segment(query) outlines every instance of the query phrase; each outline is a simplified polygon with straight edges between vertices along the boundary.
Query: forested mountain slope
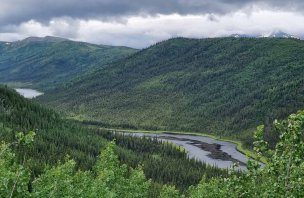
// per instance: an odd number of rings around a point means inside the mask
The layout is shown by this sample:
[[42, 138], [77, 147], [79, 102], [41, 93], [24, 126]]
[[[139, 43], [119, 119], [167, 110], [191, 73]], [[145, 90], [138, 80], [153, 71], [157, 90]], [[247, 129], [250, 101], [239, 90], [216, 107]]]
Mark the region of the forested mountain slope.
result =
[[[121, 165], [114, 151], [115, 148], [113, 143], [109, 144], [101, 153], [95, 165], [93, 170], [85, 171], [80, 171], [76, 169], [74, 160], [66, 160], [65, 163], [46, 169], [44, 173], [31, 179], [31, 173], [24, 165], [24, 163], [18, 163], [11, 149], [12, 145], [1, 142], [0, 147], [0, 197], [51, 197], [109, 197], [118, 198], [122, 197], [143, 198], [147, 197], [174, 198], [199, 198], [204, 197], [209, 198], [222, 197], [304, 197], [303, 187], [304, 167], [303, 157], [304, 157], [303, 139], [304, 119], [304, 111], [290, 115], [287, 120], [274, 123], [280, 134], [280, 139], [274, 150], [267, 149], [267, 143], [263, 139], [264, 130], [263, 126], [258, 127], [255, 136], [255, 151], [260, 155], [271, 156], [264, 167], [260, 167], [258, 162], [251, 161], [247, 166], [248, 170], [244, 172], [240, 173], [230, 170], [228, 176], [216, 178], [207, 181], [205, 176], [198, 185], [192, 186], [187, 190], [180, 193], [174, 186], [165, 185], [155, 188], [153, 183], [145, 178], [141, 166], [131, 170], [127, 165]], [[29, 134], [25, 136], [19, 136], [17, 145], [27, 147], [33, 139], [33, 134]], [[186, 170], [186, 167], [180, 166]]]
[[42, 102], [58, 109], [70, 112], [70, 116], [84, 115], [80, 119], [100, 121], [104, 126], [152, 129], [197, 131], [208, 132], [239, 132], [255, 128], [258, 125], [264, 123], [268, 125], [275, 118], [282, 118], [304, 107], [304, 42], [296, 39], [268, 38], [229, 38], [195, 39], [177, 38], [162, 42], [141, 51], [113, 64], [105, 69], [82, 77], [65, 86], [54, 90], [39, 99]]
[[[37, 134], [35, 143], [29, 152], [28, 157], [35, 159], [35, 162], [31, 165], [35, 171], [41, 172], [45, 164], [54, 164], [59, 160], [63, 160], [67, 154], [74, 157], [82, 168], [88, 168], [95, 162], [94, 155], [98, 153], [101, 145], [106, 142], [103, 138], [96, 136], [92, 136], [93, 132], [72, 122], [62, 119], [57, 113], [52, 110], [47, 109], [37, 104], [33, 103], [29, 100], [25, 99], [16, 92], [3, 86], [0, 86], [0, 141], [12, 142], [15, 141], [15, 134], [18, 132], [24, 132], [33, 131]], [[23, 153], [22, 147], [18, 152]]]
[[[100, 149], [104, 147], [106, 143], [115, 139], [117, 146], [114, 151], [118, 156], [121, 163], [125, 163], [129, 166], [134, 168], [139, 165], [143, 165], [143, 170], [147, 178], [152, 179], [153, 183], [151, 193], [157, 193], [162, 184], [175, 184], [179, 189], [184, 190], [190, 186], [199, 182], [204, 175], [208, 178], [227, 175], [227, 171], [193, 160], [188, 159], [187, 154], [177, 147], [170, 144], [165, 144], [159, 140], [155, 139], [134, 137], [117, 134], [115, 135], [109, 132], [84, 127], [72, 121], [61, 118], [61, 116], [52, 110], [47, 109], [24, 98], [11, 89], [4, 86], [0, 86], [0, 144], [4, 141], [11, 144], [12, 148], [17, 154], [18, 162], [22, 163], [26, 160], [25, 166], [32, 171], [33, 176], [36, 176], [44, 171], [47, 166], [56, 164], [69, 156], [75, 160], [77, 169], [86, 170], [91, 170], [96, 162]], [[15, 134], [25, 134], [31, 131], [36, 133], [34, 144], [30, 147], [16, 146], [17, 139]], [[0, 170], [3, 165], [0, 158]]]
[[81, 42], [70, 41], [62, 38], [52, 37], [30, 37], [21, 41], [13, 42], [9, 43], [5, 42], [0, 42], [0, 82], [20, 82], [30, 84], [35, 87], [39, 87], [44, 89], [47, 87], [51, 87], [61, 82], [66, 81], [79, 75], [94, 69], [103, 67], [107, 64], [129, 55], [137, 51], [137, 50], [131, 48], [97, 45]]

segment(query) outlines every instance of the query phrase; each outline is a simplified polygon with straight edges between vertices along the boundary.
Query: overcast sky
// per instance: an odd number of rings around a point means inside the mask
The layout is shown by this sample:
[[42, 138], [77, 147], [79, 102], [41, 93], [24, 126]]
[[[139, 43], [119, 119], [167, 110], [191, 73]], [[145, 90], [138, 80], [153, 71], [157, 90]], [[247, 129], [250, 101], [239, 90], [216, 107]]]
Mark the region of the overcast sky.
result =
[[0, 0], [0, 40], [5, 41], [15, 41], [31, 36], [44, 36], [48, 35], [68, 38], [74, 40], [84, 41], [98, 44], [119, 45], [128, 46], [138, 48], [143, 48], [162, 40], [178, 36], [198, 38], [226, 36], [236, 33], [243, 34], [266, 34], [270, 32], [279, 30], [297, 36], [304, 36], [304, 0], [270, 0], [266, 1], [258, 0], [148, 0]]

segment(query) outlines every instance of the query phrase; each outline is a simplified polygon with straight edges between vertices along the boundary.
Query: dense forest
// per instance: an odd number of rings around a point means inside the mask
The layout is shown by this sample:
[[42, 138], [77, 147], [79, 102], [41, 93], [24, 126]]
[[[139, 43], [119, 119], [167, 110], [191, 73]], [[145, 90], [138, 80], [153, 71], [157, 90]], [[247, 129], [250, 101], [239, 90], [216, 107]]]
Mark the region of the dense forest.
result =
[[[263, 141], [264, 126], [259, 126], [255, 134], [255, 150], [260, 155], [271, 156], [266, 166], [261, 168], [258, 163], [251, 161], [248, 165], [248, 171], [241, 174], [231, 171], [227, 177], [214, 178], [208, 181], [204, 177], [199, 184], [191, 187], [187, 191], [180, 193], [173, 185], [165, 185], [160, 188], [159, 194], [153, 194], [149, 191], [152, 185], [151, 181], [145, 178], [141, 165], [134, 169], [130, 169], [125, 165], [121, 165], [114, 151], [115, 145], [112, 141], [101, 153], [93, 169], [88, 171], [80, 171], [75, 168], [75, 161], [69, 160], [54, 167], [50, 167], [42, 174], [31, 180], [30, 175], [30, 171], [22, 164], [16, 163], [15, 155], [11, 149], [11, 144], [2, 143], [0, 147], [0, 193], [1, 197], [90, 197], [128, 197], [132, 198], [153, 197], [169, 198], [188, 197], [194, 198], [207, 197], [213, 198], [220, 197], [304, 197], [304, 177], [304, 149], [303, 144], [304, 136], [303, 132], [304, 128], [304, 111], [292, 115], [285, 121], [275, 123], [276, 128], [280, 131], [280, 140], [275, 149], [271, 150], [267, 148], [267, 142]], [[21, 146], [29, 146], [34, 139], [34, 133], [30, 133], [26, 135], [17, 135], [16, 145]]]
[[16, 85], [39, 87], [39, 89], [46, 89], [54, 87], [58, 84], [68, 81], [87, 72], [91, 72], [95, 69], [104, 67], [115, 60], [115, 61], [132, 54], [138, 50], [126, 47], [118, 47], [102, 45], [97, 45], [81, 42], [77, 42], [55, 37], [46, 37], [42, 38], [36, 37], [31, 37], [29, 38], [15, 42], [0, 42], [0, 82], [19, 83]]
[[257, 125], [264, 124], [266, 129], [270, 131], [272, 121], [276, 118], [282, 119], [304, 107], [304, 80], [303, 76], [304, 68], [304, 41], [295, 39], [271, 38], [223, 38], [201, 39], [174, 38], [154, 45], [127, 57], [91, 74], [83, 76], [52, 91], [39, 98], [39, 102], [49, 105], [62, 112], [68, 112], [67, 116], [82, 120], [98, 121], [100, 126], [118, 128], [146, 129], [151, 130], [171, 130], [215, 133], [230, 136], [236, 136], [250, 142], [252, 132]]
[[144, 173], [147, 178], [152, 179], [150, 194], [158, 194], [160, 187], [164, 184], [172, 184], [182, 191], [184, 191], [191, 185], [197, 184], [204, 175], [207, 179], [227, 175], [227, 170], [222, 170], [188, 158], [186, 153], [179, 148], [170, 144], [164, 144], [159, 140], [155, 139], [126, 136], [122, 134], [113, 134], [106, 131], [84, 127], [73, 121], [61, 118], [57, 113], [52, 110], [47, 109], [24, 98], [11, 89], [4, 86], [0, 86], [0, 140], [9, 143], [16, 142], [16, 137], [24, 137], [29, 130], [36, 134], [34, 143], [29, 147], [25, 147], [21, 145], [12, 145], [11, 148], [16, 152], [17, 162], [23, 163], [25, 154], [27, 159], [25, 165], [30, 170], [33, 178], [43, 173], [48, 166], [57, 164], [58, 161], [64, 161], [68, 155], [76, 162], [75, 167], [81, 170], [92, 170], [100, 150], [109, 142], [115, 140], [117, 145], [115, 148], [115, 152], [118, 157], [120, 162], [134, 168], [141, 164]]
[[[304, 108], [304, 59], [302, 55], [304, 51], [304, 42], [296, 39], [268, 38], [230, 38], [196, 39], [174, 38], [139, 51], [127, 48], [94, 45], [57, 38], [47, 37], [45, 38], [31, 38], [11, 43], [0, 43], [0, 77], [3, 81], [40, 88], [44, 87], [45, 95], [33, 100], [25, 99], [12, 89], [0, 84], [0, 197], [158, 197], [168, 198], [193, 197], [303, 197], [304, 182], [304, 112], [298, 110]], [[262, 157], [266, 163], [263, 167], [258, 161], [249, 160], [246, 171], [240, 172], [237, 168], [229, 170], [220, 169], [189, 158], [183, 149], [168, 142], [163, 142], [155, 138], [143, 138], [111, 132], [101, 128], [114, 128], [206, 132], [240, 139], [254, 150], [258, 160]], [[93, 127], [88, 124], [98, 125]]]

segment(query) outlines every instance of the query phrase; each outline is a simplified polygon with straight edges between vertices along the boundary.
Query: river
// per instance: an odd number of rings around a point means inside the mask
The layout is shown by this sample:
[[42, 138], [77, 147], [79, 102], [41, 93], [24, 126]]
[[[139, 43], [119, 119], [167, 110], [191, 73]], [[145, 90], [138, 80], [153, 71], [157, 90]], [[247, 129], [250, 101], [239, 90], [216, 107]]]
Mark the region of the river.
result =
[[[124, 134], [142, 137], [144, 136], [149, 137], [156, 137], [161, 140], [170, 142], [182, 147], [186, 150], [188, 156], [195, 159], [208, 164], [216, 166], [220, 168], [231, 168], [236, 161], [239, 165], [238, 169], [242, 170], [246, 170], [246, 165], [249, 158], [245, 155], [237, 150], [236, 144], [230, 142], [218, 140], [208, 137], [204, 136], [183, 134], [171, 133], [128, 133], [130, 132]], [[43, 93], [33, 89], [18, 88], [14, 89], [21, 95], [27, 98], [31, 99], [41, 95], [43, 95]]]
[[246, 170], [246, 165], [249, 158], [245, 155], [237, 150], [237, 145], [233, 143], [224, 141], [216, 140], [209, 137], [196, 135], [179, 134], [171, 133], [131, 133], [123, 133], [125, 134], [142, 137], [144, 136], [149, 137], [156, 137], [163, 141], [168, 141], [184, 148], [190, 158], [193, 158], [202, 162], [222, 168], [231, 168], [234, 162], [238, 162], [240, 166], [236, 169], [242, 170]]
[[[246, 165], [249, 158], [245, 155], [237, 150], [236, 144], [229, 142], [218, 140], [208, 137], [204, 136], [183, 134], [171, 133], [128, 133], [130, 132], [124, 134], [126, 134], [141, 137], [145, 136], [148, 137], [156, 137], [161, 140], [170, 142], [182, 147], [186, 150], [188, 156], [195, 159], [208, 164], [216, 166], [220, 168], [231, 168], [236, 161], [239, 165], [238, 170], [246, 170]], [[43, 93], [33, 89], [27, 89], [19, 88], [15, 89], [18, 93], [22, 95], [26, 98], [30, 98], [31, 99], [41, 95], [43, 95]]]
[[25, 97], [26, 98], [32, 99], [33, 98], [37, 97], [41, 95], [43, 95], [43, 93], [33, 89], [21, 88], [16, 88], [15, 90], [21, 95]]

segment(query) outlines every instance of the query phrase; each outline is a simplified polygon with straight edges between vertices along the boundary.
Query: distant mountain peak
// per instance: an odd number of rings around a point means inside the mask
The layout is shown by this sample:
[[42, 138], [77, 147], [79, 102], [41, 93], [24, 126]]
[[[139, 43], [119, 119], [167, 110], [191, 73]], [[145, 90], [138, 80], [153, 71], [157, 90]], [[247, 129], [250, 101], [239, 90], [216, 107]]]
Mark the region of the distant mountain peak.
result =
[[44, 37], [29, 37], [24, 39], [20, 41], [17, 42], [21, 42], [26, 43], [35, 42], [59, 42], [68, 41], [68, 39], [57, 37], [50, 36], [46, 36]]
[[232, 34], [228, 37], [241, 38], [247, 38], [256, 37], [253, 35], [245, 34], [241, 34], [235, 33], [237, 34]]
[[280, 30], [276, 30], [262, 35], [260, 37], [276, 38], [297, 38], [296, 36], [286, 33]]
[[275, 31], [270, 32], [258, 35], [259, 34], [242, 34], [234, 33], [236, 34], [232, 34], [228, 37], [241, 38], [290, 38], [301, 39], [295, 36], [284, 32], [279, 30], [275, 30]]

